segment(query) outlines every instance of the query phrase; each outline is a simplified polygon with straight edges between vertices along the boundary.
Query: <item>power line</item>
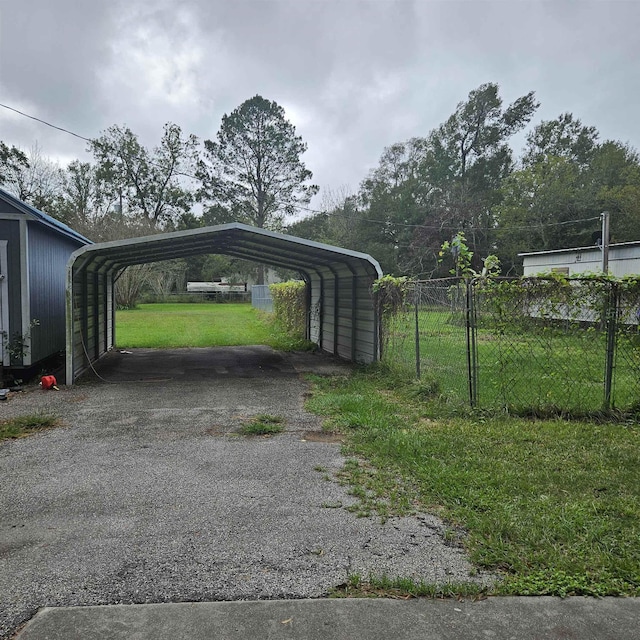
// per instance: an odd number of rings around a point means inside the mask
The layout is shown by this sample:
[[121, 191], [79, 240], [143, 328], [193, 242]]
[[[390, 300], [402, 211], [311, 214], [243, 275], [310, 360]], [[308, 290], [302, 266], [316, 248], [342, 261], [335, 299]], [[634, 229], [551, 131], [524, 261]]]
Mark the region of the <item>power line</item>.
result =
[[[438, 225], [424, 225], [404, 223], [358, 217], [359, 221], [376, 224], [391, 225], [398, 227], [432, 230], [441, 230], [460, 231], [460, 226]], [[92, 143], [94, 140], [81, 135], [59, 126], [55, 125], [44, 120], [21, 111], [5, 104], [0, 103], [0, 107], [2, 107], [45, 125], [83, 140]], [[584, 219], [551, 223], [546, 223], [535, 226], [551, 227], [588, 222], [596, 220], [600, 220], [600, 216]], [[316, 214], [321, 214], [347, 218], [353, 217], [336, 212], [330, 212], [312, 209], [307, 207], [297, 207], [298, 209]], [[524, 226], [506, 227], [502, 226], [499, 229], [512, 230], [523, 230], [530, 229], [531, 225]], [[175, 175], [181, 175], [196, 180], [196, 176], [183, 172], [179, 172]], [[477, 229], [484, 231], [494, 230], [498, 227], [477, 227]], [[160, 166], [152, 161], [148, 162], [153, 166]]]
[[[357, 217], [358, 221], [399, 227], [432, 230], [445, 230], [460, 231], [460, 226], [446, 225], [435, 225], [413, 224], [396, 222], [389, 220], [382, 220], [366, 218], [341, 213], [336, 211], [332, 212], [317, 210], [305, 207], [298, 207], [299, 209], [317, 214], [321, 214], [329, 216], [340, 217], [347, 219], [351, 219]], [[516, 226], [482, 227], [474, 227], [477, 229], [483, 231], [500, 230], [498, 229], [511, 230], [525, 230], [530, 229], [534, 226], [539, 227], [550, 227], [567, 225], [600, 220], [599, 216], [594, 217], [567, 221], [542, 223], [536, 225]]]
[[[88, 138], [62, 127], [55, 125], [37, 117], [30, 115], [10, 106], [0, 103], [0, 107], [5, 108], [14, 112], [52, 128], [63, 132], [93, 144], [94, 139]], [[196, 180], [196, 176], [183, 172], [176, 172], [176, 175], [181, 175]], [[149, 165], [161, 168], [163, 167], [152, 160], [149, 160]]]
[[88, 142], [92, 142], [92, 139], [86, 137], [59, 126], [55, 125], [44, 120], [21, 111], [5, 104], [0, 103], [0, 107], [2, 107], [23, 116], [43, 124], [54, 129], [58, 130], [73, 136], [79, 138]]

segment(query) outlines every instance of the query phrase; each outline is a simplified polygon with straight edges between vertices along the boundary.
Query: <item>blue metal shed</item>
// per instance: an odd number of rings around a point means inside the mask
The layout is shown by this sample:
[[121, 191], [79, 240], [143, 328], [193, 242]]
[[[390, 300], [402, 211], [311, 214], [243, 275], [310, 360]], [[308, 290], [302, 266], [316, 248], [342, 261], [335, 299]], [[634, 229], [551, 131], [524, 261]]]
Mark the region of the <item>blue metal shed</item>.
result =
[[[72, 252], [91, 242], [66, 225], [20, 200], [4, 190], [0, 189], [0, 364], [20, 370], [33, 370], [37, 366], [65, 349], [66, 321], [65, 312], [66, 266]], [[23, 337], [28, 338], [23, 356], [11, 358], [8, 349], [11, 342]], [[38, 322], [37, 326], [32, 327], [33, 320]]]

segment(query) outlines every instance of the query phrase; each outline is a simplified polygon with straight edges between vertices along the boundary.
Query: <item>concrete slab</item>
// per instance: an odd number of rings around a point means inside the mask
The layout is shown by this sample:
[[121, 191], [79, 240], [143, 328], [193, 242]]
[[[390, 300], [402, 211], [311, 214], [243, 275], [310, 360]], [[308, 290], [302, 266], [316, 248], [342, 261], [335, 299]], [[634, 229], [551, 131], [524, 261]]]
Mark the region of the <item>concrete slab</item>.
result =
[[637, 640], [640, 616], [640, 599], [607, 599], [538, 597], [534, 598], [492, 598], [477, 602], [418, 600], [405, 601], [381, 599], [307, 600], [242, 602], [192, 603], [44, 609], [17, 635], [16, 640], [238, 640], [256, 639], [323, 640], [462, 640], [478, 639], [512, 640]]

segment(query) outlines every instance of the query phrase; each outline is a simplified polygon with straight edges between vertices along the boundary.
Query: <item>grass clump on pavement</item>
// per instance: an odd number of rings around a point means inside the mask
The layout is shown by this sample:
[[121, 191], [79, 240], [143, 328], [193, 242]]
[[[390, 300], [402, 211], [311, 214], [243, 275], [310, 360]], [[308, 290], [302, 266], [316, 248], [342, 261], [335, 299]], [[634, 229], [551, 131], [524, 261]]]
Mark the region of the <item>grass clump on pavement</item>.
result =
[[330, 427], [347, 433], [346, 452], [351, 458], [341, 473], [341, 480], [350, 484], [364, 514], [375, 511], [384, 517], [413, 510], [429, 511], [444, 518], [451, 525], [451, 535], [465, 546], [475, 567], [503, 576], [494, 592], [527, 595], [640, 595], [640, 427], [636, 424], [543, 420], [469, 414], [457, 416], [437, 409], [436, 403], [423, 402], [415, 392], [415, 384], [386, 378], [380, 371], [360, 371], [349, 377], [330, 378], [312, 377], [314, 391], [307, 408], [326, 417]]
[[59, 420], [54, 416], [43, 414], [32, 414], [30, 415], [25, 415], [3, 420], [0, 420], [0, 441], [10, 439], [21, 438], [39, 431], [57, 426]]
[[255, 417], [248, 423], [243, 426], [239, 431], [244, 435], [272, 435], [282, 432], [284, 428], [284, 421], [282, 417], [268, 414], [262, 414]]

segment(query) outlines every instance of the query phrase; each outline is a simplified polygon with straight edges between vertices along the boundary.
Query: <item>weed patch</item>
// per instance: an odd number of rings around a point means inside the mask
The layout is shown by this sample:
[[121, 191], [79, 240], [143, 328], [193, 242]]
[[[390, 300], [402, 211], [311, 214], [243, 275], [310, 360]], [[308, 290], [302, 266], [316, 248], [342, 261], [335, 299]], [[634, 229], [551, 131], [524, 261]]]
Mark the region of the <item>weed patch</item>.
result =
[[438, 584], [421, 582], [417, 582], [407, 578], [398, 578], [392, 579], [386, 576], [370, 576], [367, 580], [356, 574], [352, 574], [348, 578], [347, 582], [337, 587], [331, 592], [330, 597], [339, 598], [358, 597], [404, 599], [423, 597], [430, 598], [467, 597], [473, 600], [481, 599], [489, 592], [487, 587], [476, 583], [468, 582]]
[[31, 414], [0, 421], [0, 440], [20, 438], [43, 430], [58, 426], [59, 421], [56, 417], [45, 414]]
[[283, 417], [266, 414], [261, 414], [252, 419], [249, 423], [245, 424], [239, 431], [244, 435], [272, 435], [282, 432], [284, 428]]

